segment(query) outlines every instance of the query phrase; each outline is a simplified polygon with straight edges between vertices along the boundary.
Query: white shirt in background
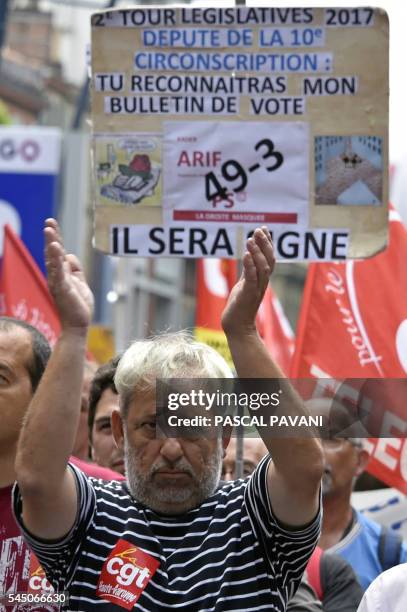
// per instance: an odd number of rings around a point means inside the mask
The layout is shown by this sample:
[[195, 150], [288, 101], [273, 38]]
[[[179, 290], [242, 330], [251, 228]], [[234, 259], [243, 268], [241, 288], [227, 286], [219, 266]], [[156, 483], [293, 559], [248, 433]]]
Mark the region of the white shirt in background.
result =
[[392, 568], [382, 573], [374, 580], [366, 591], [357, 611], [358, 612], [406, 612], [407, 608], [407, 563], [403, 563]]

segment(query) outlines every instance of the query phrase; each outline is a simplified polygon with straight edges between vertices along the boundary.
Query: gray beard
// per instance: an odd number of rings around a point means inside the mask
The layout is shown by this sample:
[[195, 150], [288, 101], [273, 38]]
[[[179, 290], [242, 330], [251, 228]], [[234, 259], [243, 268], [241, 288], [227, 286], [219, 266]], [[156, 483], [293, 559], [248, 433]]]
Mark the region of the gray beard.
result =
[[[158, 459], [151, 467], [147, 475], [141, 475], [138, 460], [128, 443], [127, 432], [124, 432], [124, 453], [125, 471], [128, 487], [132, 495], [136, 500], [159, 514], [168, 515], [179, 515], [195, 508], [212, 495], [218, 486], [220, 479], [222, 467], [222, 439], [219, 438], [215, 452], [208, 460], [200, 477], [196, 476], [190, 464], [185, 458], [181, 457], [172, 467], [187, 472], [191, 477], [191, 483], [184, 487], [166, 486], [157, 487], [153, 481], [154, 474], [159, 470], [168, 466], [168, 462], [163, 459]], [[176, 502], [176, 509], [173, 508]]]

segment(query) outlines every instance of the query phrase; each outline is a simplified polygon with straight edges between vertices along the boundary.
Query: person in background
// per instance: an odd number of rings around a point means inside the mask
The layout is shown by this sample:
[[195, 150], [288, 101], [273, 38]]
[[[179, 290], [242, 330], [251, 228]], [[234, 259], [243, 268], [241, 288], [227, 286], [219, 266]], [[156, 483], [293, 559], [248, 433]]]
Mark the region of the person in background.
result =
[[91, 383], [97, 369], [97, 364], [93, 361], [86, 359], [85, 364], [81, 398], [81, 409], [76, 436], [72, 453], [73, 456], [83, 461], [88, 462], [90, 458], [89, 451], [89, 440], [87, 424], [88, 424], [89, 398]]
[[[268, 454], [267, 448], [262, 439], [258, 437], [245, 437], [243, 440], [243, 478], [252, 474], [263, 457]], [[227, 481], [231, 481], [236, 479], [236, 456], [237, 440], [235, 436], [232, 436], [226, 451], [222, 466], [222, 480]]]
[[100, 466], [111, 469], [124, 475], [124, 463], [123, 450], [118, 447], [113, 437], [111, 419], [113, 411], [119, 411], [119, 399], [116, 388], [114, 384], [114, 378], [120, 355], [118, 355], [102, 366], [97, 370], [91, 384], [89, 399], [88, 428], [91, 450], [91, 456], [93, 461]]
[[365, 470], [370, 457], [364, 447], [362, 438], [338, 438], [322, 440], [325, 460], [323, 483], [323, 520], [322, 533], [319, 545], [328, 552], [335, 552], [348, 561], [353, 568], [363, 589], [366, 590], [370, 583], [382, 572], [397, 564], [407, 562], [407, 547], [396, 533], [381, 526], [352, 507], [351, 502], [351, 495], [356, 478]]
[[357, 612], [405, 612], [407, 608], [407, 564], [403, 563], [393, 567], [379, 575], [370, 585], [366, 591]]
[[[26, 593], [32, 568], [39, 570], [30, 550], [26, 545], [12, 512], [11, 493], [16, 476], [14, 466], [18, 439], [22, 424], [34, 393], [44, 372], [51, 353], [51, 349], [45, 337], [35, 328], [23, 321], [3, 316], [0, 320], [0, 417], [1, 421], [0, 432], [0, 597], [7, 593]], [[88, 475], [90, 470], [94, 476], [106, 478], [121, 478], [121, 475], [108, 471], [101, 473], [101, 468], [96, 468], [96, 474], [87, 462], [71, 458]], [[29, 610], [55, 610], [52, 606], [41, 605], [37, 607], [31, 606]], [[12, 610], [27, 609], [22, 605], [16, 606]], [[35, 443], [41, 445], [42, 436]]]
[[27, 592], [31, 556], [12, 513], [11, 496], [12, 486], [15, 480], [15, 471], [14, 466], [18, 437], [29, 404], [42, 376], [51, 353], [50, 347], [46, 339], [37, 329], [22, 321], [7, 317], [0, 317], [0, 417], [1, 421], [0, 432], [0, 596], [8, 592]]
[[[317, 596], [322, 603], [323, 612], [355, 612], [360, 602], [363, 595], [363, 590], [352, 567], [347, 561], [337, 554], [325, 552], [318, 546], [314, 552], [307, 566], [306, 574], [310, 584], [313, 588]], [[291, 612], [290, 603], [286, 612]]]
[[297, 591], [293, 598], [289, 601], [286, 612], [323, 612], [322, 603], [318, 598], [314, 590], [309, 583], [308, 578], [306, 573], [304, 573]]
[[97, 370], [97, 366], [95, 362], [86, 359], [85, 363], [81, 394], [81, 407], [79, 419], [72, 454], [70, 458], [71, 463], [83, 471], [86, 475], [105, 480], [123, 480], [123, 472], [107, 466], [99, 465], [91, 460], [90, 455], [89, 430], [88, 427], [90, 391], [93, 379]]
[[[363, 595], [363, 591], [352, 568], [349, 563], [338, 555], [325, 553], [317, 546], [307, 567], [306, 574], [295, 596], [288, 604], [287, 612], [298, 612], [302, 610], [313, 609], [310, 607], [316, 605], [310, 601], [309, 591], [311, 587], [316, 595], [317, 600], [321, 602], [323, 612], [355, 612]], [[262, 459], [268, 452], [266, 447], [261, 438], [245, 437], [243, 441], [243, 478], [248, 477], [255, 469]], [[236, 479], [236, 455], [237, 443], [236, 438], [232, 436], [223, 461], [222, 476], [223, 480], [230, 481]]]

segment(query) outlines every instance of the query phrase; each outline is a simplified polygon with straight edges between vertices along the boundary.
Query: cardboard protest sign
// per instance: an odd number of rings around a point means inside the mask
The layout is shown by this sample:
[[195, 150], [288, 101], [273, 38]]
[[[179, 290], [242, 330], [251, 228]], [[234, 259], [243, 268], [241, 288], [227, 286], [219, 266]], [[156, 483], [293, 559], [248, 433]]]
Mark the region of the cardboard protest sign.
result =
[[92, 104], [95, 222], [95, 242], [98, 249], [115, 254], [130, 255], [232, 258], [241, 255], [247, 230], [262, 223], [298, 246], [290, 257], [283, 246], [277, 249], [278, 259], [329, 260], [370, 256], [385, 248], [387, 236], [388, 148], [388, 20], [384, 10], [368, 8], [136, 8], [96, 13], [92, 18]]

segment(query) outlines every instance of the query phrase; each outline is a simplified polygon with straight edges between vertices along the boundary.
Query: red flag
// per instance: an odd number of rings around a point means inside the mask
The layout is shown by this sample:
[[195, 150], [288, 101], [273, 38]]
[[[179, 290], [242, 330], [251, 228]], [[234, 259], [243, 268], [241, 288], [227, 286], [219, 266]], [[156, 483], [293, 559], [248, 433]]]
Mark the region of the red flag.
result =
[[4, 248], [2, 268], [2, 282], [3, 314], [12, 317], [25, 321], [39, 330], [47, 339], [52, 347], [54, 345], [60, 332], [60, 322], [51, 296], [48, 289], [45, 279], [28, 250], [20, 239], [7, 224], [5, 227]]
[[216, 349], [232, 366], [232, 362], [226, 339], [221, 326], [221, 316], [230, 291], [237, 279], [237, 264], [235, 260], [230, 260], [214, 258], [198, 260], [197, 265], [196, 317], [195, 330], [195, 335], [198, 340], [206, 343]]
[[[385, 252], [367, 260], [342, 263], [330, 263], [310, 264], [297, 331], [297, 343], [291, 373], [291, 377], [372, 378], [406, 378], [407, 367], [407, 231], [395, 209], [390, 209], [389, 244]], [[407, 446], [404, 439], [395, 438], [391, 441], [370, 439], [373, 456], [368, 469], [383, 480], [407, 493], [407, 466], [403, 468], [403, 457], [407, 457]], [[386, 423], [388, 437], [407, 432], [407, 417], [395, 408], [393, 429]]]
[[287, 375], [289, 374], [295, 341], [293, 332], [289, 322], [285, 315], [280, 302], [269, 285], [257, 315], [257, 326], [259, 333], [273, 358]]
[[390, 210], [390, 236], [389, 245], [385, 252], [367, 260], [342, 263], [322, 263], [310, 265], [297, 332], [297, 343], [292, 370], [292, 377], [319, 376], [319, 370], [336, 378], [357, 377], [404, 377], [407, 371], [407, 232], [396, 210]]
[[[237, 264], [235, 260], [219, 259], [202, 259], [197, 262], [197, 282], [196, 337], [217, 349], [232, 366], [232, 361], [221, 325], [221, 316], [230, 291], [237, 279]], [[284, 371], [288, 373], [294, 346], [294, 336], [292, 330], [279, 301], [269, 285], [258, 313], [256, 321], [259, 333], [273, 357]]]

